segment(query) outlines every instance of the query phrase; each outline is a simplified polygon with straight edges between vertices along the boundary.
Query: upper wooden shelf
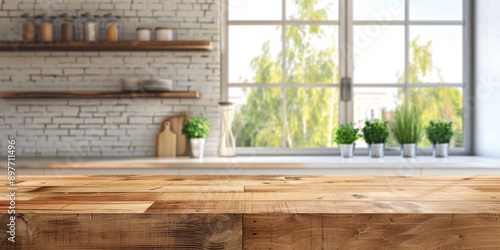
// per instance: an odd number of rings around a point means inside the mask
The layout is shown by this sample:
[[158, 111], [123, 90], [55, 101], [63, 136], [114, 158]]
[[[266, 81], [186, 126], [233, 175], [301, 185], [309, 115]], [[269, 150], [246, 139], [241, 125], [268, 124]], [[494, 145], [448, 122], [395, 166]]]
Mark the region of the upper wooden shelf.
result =
[[93, 92], [89, 91], [87, 92], [82, 92], [0, 92], [0, 98], [64, 98], [163, 98], [196, 99], [200, 97], [199, 92], [178, 91], [172, 92], [146, 93], [135, 93], [113, 92]]
[[0, 51], [213, 51], [212, 41], [134, 41], [102, 42], [104, 41], [94, 42], [65, 42], [43, 43], [30, 43], [16, 42], [0, 41]]

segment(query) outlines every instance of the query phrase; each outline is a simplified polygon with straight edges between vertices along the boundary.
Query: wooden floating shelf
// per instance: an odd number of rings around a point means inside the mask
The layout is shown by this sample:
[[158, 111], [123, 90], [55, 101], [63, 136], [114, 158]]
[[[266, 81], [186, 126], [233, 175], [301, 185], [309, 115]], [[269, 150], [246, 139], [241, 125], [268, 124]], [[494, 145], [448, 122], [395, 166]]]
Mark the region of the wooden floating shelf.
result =
[[213, 51], [212, 41], [130, 41], [108, 42], [103, 41], [95, 42], [65, 42], [43, 43], [30, 43], [16, 42], [0, 41], [0, 51], [78, 51]]
[[148, 93], [135, 93], [113, 92], [99, 92], [84, 91], [80, 92], [0, 92], [0, 98], [16, 99], [23, 98], [169, 98], [173, 99], [177, 98], [182, 99], [196, 99], [200, 98], [199, 92], [178, 91], [172, 92]]

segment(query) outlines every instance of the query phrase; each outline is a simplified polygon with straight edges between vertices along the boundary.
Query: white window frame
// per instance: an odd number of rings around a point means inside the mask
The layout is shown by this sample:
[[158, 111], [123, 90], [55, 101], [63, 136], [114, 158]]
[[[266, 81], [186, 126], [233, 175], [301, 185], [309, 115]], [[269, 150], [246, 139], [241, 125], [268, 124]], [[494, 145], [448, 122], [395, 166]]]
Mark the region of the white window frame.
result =
[[[410, 0], [405, 0], [405, 20], [395, 21], [361, 21], [353, 20], [353, 0], [339, 0], [339, 21], [286, 20], [286, 0], [282, 0], [282, 19], [274, 21], [228, 21], [228, 0], [224, 0], [221, 6], [221, 81], [221, 97], [223, 101], [228, 101], [229, 87], [254, 87], [258, 86], [269, 87], [254, 83], [229, 83], [228, 60], [228, 31], [230, 25], [275, 25], [283, 27], [282, 38], [282, 48], [286, 50], [285, 30], [287, 25], [339, 25], [339, 68], [340, 78], [348, 77], [352, 78], [353, 72], [354, 53], [351, 53], [353, 37], [353, 25], [400, 25], [405, 27], [405, 72], [408, 72], [410, 61], [410, 37], [409, 26], [414, 25], [424, 25], [428, 26], [437, 25], [441, 26], [446, 25], [463, 26], [463, 83], [442, 83], [410, 84], [408, 80], [408, 73], [404, 84], [354, 84], [354, 87], [381, 87], [404, 88], [407, 96], [410, 88], [420, 87], [443, 88], [459, 87], [463, 89], [463, 147], [450, 149], [450, 155], [472, 155], [473, 141], [472, 133], [473, 115], [473, 109], [469, 106], [473, 105], [472, 66], [471, 62], [472, 34], [472, 0], [463, 0], [463, 21], [409, 21], [410, 7]], [[275, 148], [256, 147], [252, 148], [237, 148], [238, 155], [339, 155], [339, 148]], [[354, 118], [353, 101], [345, 102], [339, 100], [339, 123], [352, 122]], [[301, 87], [326, 87], [339, 88], [340, 95], [340, 83], [328, 84], [287, 84], [284, 70], [282, 83], [272, 85], [272, 87], [280, 87], [285, 92], [288, 88]], [[418, 155], [423, 156], [432, 155], [432, 149], [428, 148], [418, 149]], [[399, 148], [386, 148], [386, 155], [400, 155]], [[356, 155], [367, 155], [369, 149], [363, 148], [356, 151]], [[286, 110], [286, 100], [282, 100], [282, 109]], [[285, 69], [286, 60], [282, 60], [282, 68]], [[286, 121], [286, 112], [283, 112], [284, 118]], [[406, 105], [408, 105], [408, 98], [406, 98]], [[286, 53], [282, 53], [284, 58]]]

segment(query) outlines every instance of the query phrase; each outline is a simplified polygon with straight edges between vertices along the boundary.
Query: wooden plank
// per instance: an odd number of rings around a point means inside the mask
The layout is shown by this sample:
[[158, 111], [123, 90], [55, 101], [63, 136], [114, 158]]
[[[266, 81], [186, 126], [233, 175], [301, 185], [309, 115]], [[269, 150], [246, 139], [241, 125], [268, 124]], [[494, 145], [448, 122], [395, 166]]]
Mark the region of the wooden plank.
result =
[[443, 214], [462, 213], [476, 214], [481, 213], [495, 214], [500, 213], [500, 203], [496, 201], [485, 202], [469, 201], [464, 202], [454, 201], [324, 201], [320, 200], [316, 201], [309, 200], [289, 201], [278, 200], [266, 201], [260, 201], [256, 200], [246, 201], [233, 200], [231, 201], [156, 201], [145, 213], [163, 213], [167, 214], [174, 213], [207, 213], [215, 211], [222, 213], [233, 213], [250, 214], [254, 213], [273, 214], [293, 214], [297, 213], [310, 214], [370, 214], [374, 213], [389, 214], [411, 213], [424, 214], [432, 214], [439, 213]]
[[213, 51], [212, 41], [130, 41], [108, 42], [104, 41], [92, 42], [65, 42], [43, 43], [27, 43], [2, 41], [4, 42], [0, 42], [0, 51]]
[[[133, 214], [143, 214], [153, 203], [153, 201], [126, 201], [122, 202], [118, 201], [102, 201], [98, 202], [94, 201], [80, 201], [76, 202], [58, 201], [16, 201], [16, 213], [23, 213], [38, 214], [43, 213], [50, 214], [48, 213], [61, 214], [91, 214], [95, 213], [108, 214], [122, 213]], [[0, 203], [0, 208], [7, 211], [8, 207], [6, 202]]]
[[[0, 245], [1, 249], [104, 249], [231, 249], [242, 249], [242, 215], [210, 214], [159, 215], [101, 214], [72, 215], [46, 214], [25, 214], [17, 216], [16, 222], [17, 228], [15, 246], [6, 240], [6, 222], [0, 225], [2, 235]], [[1, 221], [7, 221], [6, 215], [3, 216]]]
[[131, 186], [126, 183], [123, 183], [119, 185], [93, 186], [50, 186], [37, 188], [34, 192], [43, 193], [118, 193], [127, 193], [144, 192], [146, 191], [150, 193], [176, 193], [180, 192], [184, 193], [189, 192], [199, 193], [208, 192], [208, 193], [215, 192], [244, 192], [244, 186], [231, 185], [227, 186], [222, 184], [220, 185], [209, 186], [197, 185], [185, 185], [181, 186], [169, 185], [158, 185], [154, 186], [147, 184], [135, 186]]
[[[128, 202], [132, 205], [136, 202], [156, 202], [143, 211], [147, 213], [208, 213], [216, 211], [222, 213], [364, 213], [489, 213], [498, 213], [500, 209], [500, 177], [481, 176], [456, 178], [444, 177], [440, 179], [435, 177], [415, 178], [344, 177], [324, 176], [312, 177], [260, 176], [75, 176], [61, 177], [19, 176], [17, 189], [19, 201], [26, 206], [27, 211], [37, 212], [37, 204], [43, 202], [64, 204], [67, 212], [76, 211], [89, 214], [81, 204], [101, 204], [107, 202]], [[0, 204], [6, 204], [8, 197], [0, 197]], [[116, 207], [103, 208], [107, 212], [116, 210]], [[0, 185], [5, 187], [7, 183], [5, 179], [0, 181]]]
[[[138, 193], [86, 193], [76, 194], [72, 193], [68, 194], [39, 194], [41, 193], [33, 194], [21, 194], [22, 200], [43, 201], [49, 202], [50, 201], [65, 201], [71, 203], [75, 203], [83, 201], [86, 202], [92, 202], [125, 201], [153, 201], [162, 200], [163, 193], [142, 193], [136, 192]], [[21, 200], [17, 196], [16, 198], [17, 200]], [[8, 199], [2, 198], [3, 201]], [[182, 194], [187, 194], [185, 193], [179, 193]]]
[[135, 93], [113, 92], [83, 91], [73, 92], [69, 91], [51, 92], [0, 92], [0, 98], [6, 98], [10, 99], [19, 98], [82, 98], [168, 98], [191, 99], [196, 99], [200, 97], [199, 92], [177, 91], [154, 93]]
[[[258, 200], [265, 201], [280, 200], [284, 201], [299, 200], [319, 200], [342, 201], [413, 201], [417, 199], [421, 201], [500, 201], [500, 198], [489, 193], [484, 193], [470, 192], [464, 189], [462, 193], [457, 189], [455, 194], [447, 191], [454, 191], [450, 189], [436, 192], [423, 192], [408, 194], [404, 192], [391, 193], [387, 192], [371, 191], [367, 191], [362, 194], [348, 191], [342, 192], [338, 191], [332, 192], [324, 191], [316, 192], [312, 191], [296, 192], [276, 192], [264, 193], [216, 192], [202, 193], [204, 192], [174, 193], [148, 193], [144, 191], [139, 193], [89, 193], [77, 194], [73, 193], [65, 194], [38, 193], [34, 194], [30, 193], [22, 194], [32, 200], [60, 200], [62, 199], [71, 201], [84, 200], [109, 200], [113, 201], [118, 200], [132, 200], [137, 199], [162, 201], [167, 200], [185, 201], [218, 200], [218, 201], [225, 200], [229, 201], [234, 200], [245, 201]], [[0, 197], [0, 200], [7, 200], [9, 197]]]
[[500, 249], [500, 221], [499, 214], [485, 215], [450, 214], [446, 215], [432, 215], [410, 214], [389, 215], [377, 214], [358, 215], [354, 214], [340, 215], [305, 215], [301, 214], [289, 215], [255, 215], [245, 215], [243, 220], [244, 228], [244, 249], [295, 249], [299, 250], [306, 249]]

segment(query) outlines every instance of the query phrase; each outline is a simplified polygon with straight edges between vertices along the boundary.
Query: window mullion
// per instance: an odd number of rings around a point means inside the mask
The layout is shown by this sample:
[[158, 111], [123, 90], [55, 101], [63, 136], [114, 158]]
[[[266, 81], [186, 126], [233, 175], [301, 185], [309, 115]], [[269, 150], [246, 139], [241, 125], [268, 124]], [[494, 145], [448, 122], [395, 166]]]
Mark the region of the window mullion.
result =
[[[344, 59], [341, 63], [343, 63], [343, 76], [346, 77], [353, 78], [354, 52], [353, 27], [354, 29], [353, 14], [353, 4], [351, 0], [345, 0], [341, 3], [343, 3], [342, 13], [343, 17], [342, 19], [343, 23], [342, 24], [344, 32], [340, 35], [343, 39], [344, 49], [343, 47]], [[353, 122], [354, 116], [354, 100], [346, 102], [340, 102], [340, 117], [339, 119], [340, 123], [344, 123]]]
[[408, 111], [409, 105], [409, 85], [410, 81], [409, 77], [410, 71], [410, 35], [409, 24], [410, 4], [410, 0], [405, 0], [405, 106]]
[[282, 96], [281, 100], [282, 108], [282, 148], [286, 148], [287, 132], [287, 126], [288, 122], [287, 117], [287, 108], [286, 91], [287, 91], [285, 86], [286, 82], [286, 53], [287, 49], [286, 42], [286, 0], [282, 0], [282, 21], [281, 25], [282, 33], [282, 62], [281, 66], [282, 70], [282, 77], [281, 90]]

